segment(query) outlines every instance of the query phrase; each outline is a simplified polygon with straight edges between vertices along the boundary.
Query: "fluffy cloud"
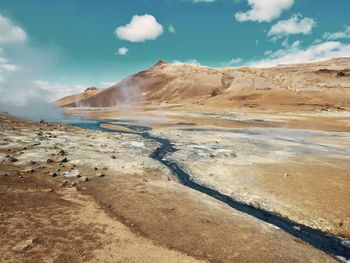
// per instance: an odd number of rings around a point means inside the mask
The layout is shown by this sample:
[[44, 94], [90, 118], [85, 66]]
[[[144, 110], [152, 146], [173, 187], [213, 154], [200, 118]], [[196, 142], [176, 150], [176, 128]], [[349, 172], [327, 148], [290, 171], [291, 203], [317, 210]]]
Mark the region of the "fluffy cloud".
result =
[[252, 21], [265, 22], [269, 22], [280, 17], [283, 11], [289, 9], [293, 4], [295, 0], [247, 0], [252, 10], [245, 12], [236, 12], [235, 17], [239, 22]]
[[268, 33], [268, 36], [273, 36], [277, 38], [294, 34], [309, 34], [311, 33], [313, 28], [316, 24], [315, 20], [311, 18], [306, 18], [308, 17], [303, 18], [300, 14], [295, 14], [297, 15], [293, 15], [290, 19], [278, 21], [275, 25], [273, 25]]
[[295, 41], [294, 43], [283, 48], [273, 52], [269, 51], [265, 52], [267, 58], [257, 61], [252, 61], [248, 64], [253, 66], [260, 67], [271, 67], [280, 64], [290, 64], [297, 63], [310, 62], [322, 60], [332, 57], [346, 57], [350, 56], [350, 44], [345, 44], [340, 42], [332, 41], [328, 41], [312, 45], [306, 48], [301, 48], [301, 41]]
[[50, 100], [62, 98], [62, 97], [78, 93], [83, 91], [87, 86], [79, 85], [70, 85], [57, 83], [53, 83], [41, 80], [35, 80], [32, 87], [41, 91], [43, 91], [47, 93]]
[[123, 56], [127, 54], [129, 50], [125, 47], [120, 47], [122, 48], [119, 48], [117, 53], [122, 56]]
[[131, 20], [127, 25], [116, 28], [115, 33], [119, 39], [128, 41], [133, 42], [143, 42], [149, 40], [153, 40], [159, 37], [163, 32], [163, 26], [157, 22], [156, 18], [151, 15], [146, 14], [142, 16], [134, 15]]
[[2, 54], [3, 50], [1, 48], [0, 50], [0, 72], [3, 71], [13, 72], [18, 70], [18, 66], [10, 63], [7, 61], [9, 60], [2, 56]]
[[344, 31], [340, 31], [332, 33], [328, 32], [326, 32], [323, 36], [323, 38], [330, 40], [335, 40], [339, 39], [350, 38], [350, 26], [348, 26], [344, 28]]
[[175, 34], [176, 32], [176, 31], [173, 25], [169, 25], [168, 30], [170, 33]]
[[17, 26], [9, 19], [5, 17], [0, 14], [0, 44], [17, 43], [21, 43], [26, 41], [27, 40], [27, 36], [24, 30], [21, 28]]
[[18, 66], [13, 64], [9, 64], [5, 63], [6, 64], [0, 64], [0, 69], [11, 72], [17, 71], [18, 70]]
[[180, 64], [186, 64], [198, 66], [202, 66], [200, 62], [199, 62], [195, 59], [189, 59], [191, 60], [182, 61], [176, 60], [171, 63], [176, 64], [182, 65]]
[[234, 58], [232, 59], [228, 62], [223, 64], [223, 66], [236, 66], [241, 64], [243, 60], [240, 58]]

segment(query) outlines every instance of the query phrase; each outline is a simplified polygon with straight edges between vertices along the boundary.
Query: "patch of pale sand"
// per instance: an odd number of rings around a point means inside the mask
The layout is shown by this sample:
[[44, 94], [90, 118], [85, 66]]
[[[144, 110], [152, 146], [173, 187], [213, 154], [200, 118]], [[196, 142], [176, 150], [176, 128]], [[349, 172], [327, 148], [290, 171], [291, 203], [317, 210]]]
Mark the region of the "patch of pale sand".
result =
[[96, 224], [103, 225], [104, 232], [99, 234], [102, 242], [102, 248], [93, 251], [93, 258], [90, 262], [103, 262], [107, 263], [124, 262], [142, 262], [146, 263], [163, 262], [175, 263], [206, 262], [204, 261], [195, 259], [182, 253], [159, 246], [141, 236], [134, 233], [124, 225], [118, 221], [108, 216], [97, 204], [90, 196], [80, 194], [73, 188], [69, 188], [62, 191], [62, 198], [77, 205], [76, 214], [77, 219], [82, 224]]

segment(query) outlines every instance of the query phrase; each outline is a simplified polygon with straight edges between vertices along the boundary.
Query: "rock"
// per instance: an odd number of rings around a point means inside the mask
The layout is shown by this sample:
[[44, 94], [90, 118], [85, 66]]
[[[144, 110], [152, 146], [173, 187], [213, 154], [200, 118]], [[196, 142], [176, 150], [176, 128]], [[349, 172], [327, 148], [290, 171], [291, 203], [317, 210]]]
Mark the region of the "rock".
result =
[[49, 158], [49, 160], [48, 158], [46, 162], [49, 164], [49, 163], [53, 163], [53, 160]]
[[103, 173], [97, 173], [97, 177], [104, 177], [106, 175]]
[[111, 156], [112, 159], [116, 159], [116, 156], [114, 155]]
[[58, 162], [63, 163], [67, 163], [68, 161], [69, 160], [65, 157], [61, 158], [60, 159], [59, 157]]
[[143, 177], [143, 182], [148, 182], [148, 180], [144, 178]]
[[29, 163], [27, 164], [31, 165], [35, 165], [37, 163], [35, 161], [31, 160], [27, 162]]
[[37, 242], [35, 239], [27, 239], [29, 240], [22, 241], [17, 244], [13, 247], [12, 246], [12, 250], [18, 252], [22, 252], [30, 250]]
[[63, 187], [67, 185], [68, 183], [68, 181], [66, 180], [62, 182], [61, 186]]
[[211, 152], [209, 156], [212, 158], [214, 158], [216, 156], [212, 153]]
[[77, 184], [78, 183], [75, 182], [71, 183], [71, 187], [75, 187]]
[[52, 177], [56, 177], [59, 175], [55, 172], [51, 172], [48, 174]]
[[16, 162], [19, 160], [17, 158], [13, 156], [9, 156], [8, 159], [8, 160], [12, 162]]
[[73, 177], [77, 178], [81, 177], [79, 170], [75, 169], [72, 169], [63, 173], [63, 176], [69, 178], [73, 178]]
[[286, 173], [284, 175], [285, 179], [287, 177], [289, 177], [289, 175], [290, 174]]
[[345, 77], [346, 75], [347, 74], [341, 71], [339, 72], [337, 72], [336, 77], [340, 78], [341, 77]]
[[85, 176], [82, 176], [79, 180], [79, 181], [84, 182], [90, 181], [89, 180], [89, 178]]
[[30, 173], [28, 172], [32, 173], [36, 171], [32, 168], [29, 168], [22, 170], [26, 173]]
[[63, 156], [64, 155], [66, 155], [66, 152], [65, 151], [61, 149], [59, 152], [59, 154]]
[[46, 189], [45, 192], [49, 193], [53, 192], [53, 189]]
[[301, 231], [301, 227], [299, 226], [293, 226], [293, 230], [296, 231]]
[[99, 169], [96, 167], [94, 167], [94, 170], [97, 171]]
[[47, 123], [45, 121], [41, 119], [39, 122], [39, 123], [43, 124]]

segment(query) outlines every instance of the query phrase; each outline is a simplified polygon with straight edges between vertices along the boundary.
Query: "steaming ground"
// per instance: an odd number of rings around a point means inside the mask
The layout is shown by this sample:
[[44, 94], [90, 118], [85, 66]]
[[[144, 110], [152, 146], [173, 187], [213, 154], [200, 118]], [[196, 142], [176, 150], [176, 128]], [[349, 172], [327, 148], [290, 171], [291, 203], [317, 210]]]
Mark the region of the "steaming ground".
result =
[[[2, 115], [0, 133], [1, 178], [0, 185], [1, 198], [0, 203], [1, 227], [0, 248], [1, 262], [38, 262], [42, 261], [65, 262], [69, 261], [80, 262], [232, 262], [236, 261], [255, 262], [269, 262], [273, 261], [288, 262], [334, 262], [333, 258], [264, 222], [239, 212], [205, 195], [178, 184], [164, 166], [150, 158], [149, 155], [158, 145], [135, 134], [117, 134], [81, 129], [64, 125], [29, 122]], [[178, 144], [181, 140], [185, 143], [193, 132], [172, 131], [190, 124], [183, 122], [170, 128], [164, 128], [153, 131], [176, 139]], [[193, 140], [190, 150], [197, 143], [203, 151], [206, 136]], [[227, 141], [221, 141], [221, 147], [226, 147]], [[97, 111], [100, 117], [107, 111]], [[229, 158], [234, 158], [233, 154], [229, 152]], [[187, 162], [183, 161], [183, 165], [189, 167]], [[208, 143], [207, 148], [211, 149], [212, 145]], [[178, 154], [183, 155], [182, 148]], [[170, 158], [179, 158], [175, 155]]]

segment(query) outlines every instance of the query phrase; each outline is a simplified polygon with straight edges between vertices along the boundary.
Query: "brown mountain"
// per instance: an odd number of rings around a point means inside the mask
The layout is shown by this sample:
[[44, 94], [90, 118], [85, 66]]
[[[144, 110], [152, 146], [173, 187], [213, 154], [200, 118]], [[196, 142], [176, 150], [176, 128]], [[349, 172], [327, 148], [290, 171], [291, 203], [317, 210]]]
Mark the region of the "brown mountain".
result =
[[144, 105], [165, 103], [174, 104], [191, 104], [206, 105], [212, 107], [233, 107], [270, 108], [306, 107], [326, 109], [330, 108], [343, 109], [350, 109], [350, 58], [335, 58], [324, 61], [311, 63], [287, 65], [280, 65], [270, 68], [239, 67], [211, 68], [197, 65], [177, 63], [169, 64], [161, 61], [149, 69], [135, 74], [107, 89], [88, 91], [59, 100], [56, 104], [66, 107], [74, 107], [78, 105], [93, 107], [107, 107], [129, 105]]

